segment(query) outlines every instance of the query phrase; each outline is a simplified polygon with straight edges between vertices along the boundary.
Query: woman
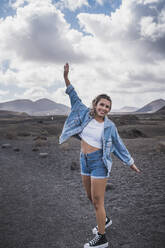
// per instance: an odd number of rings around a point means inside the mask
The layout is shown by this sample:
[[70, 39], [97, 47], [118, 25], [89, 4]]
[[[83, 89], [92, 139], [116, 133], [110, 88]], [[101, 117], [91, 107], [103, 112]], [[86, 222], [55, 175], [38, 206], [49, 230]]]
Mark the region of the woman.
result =
[[97, 96], [92, 102], [92, 109], [87, 108], [82, 102], [68, 79], [69, 67], [67, 62], [64, 67], [64, 79], [67, 87], [66, 92], [69, 95], [71, 103], [71, 112], [65, 122], [63, 130], [59, 140], [60, 144], [72, 136], [74, 136], [81, 139], [81, 145], [80, 160], [82, 181], [87, 194], [87, 196], [92, 203], [95, 209], [97, 223], [96, 227], [92, 229], [93, 233], [97, 235], [90, 241], [84, 245], [84, 248], [90, 247], [101, 248], [108, 247], [108, 242], [105, 235], [105, 229], [113, 223], [106, 215], [104, 205], [104, 195], [107, 181], [111, 170], [112, 162], [110, 154], [112, 152], [125, 164], [135, 171], [140, 172], [138, 168], [135, 166], [134, 161], [123, 143], [113, 122], [107, 118], [107, 115], [111, 109], [112, 102], [110, 97], [105, 94]]

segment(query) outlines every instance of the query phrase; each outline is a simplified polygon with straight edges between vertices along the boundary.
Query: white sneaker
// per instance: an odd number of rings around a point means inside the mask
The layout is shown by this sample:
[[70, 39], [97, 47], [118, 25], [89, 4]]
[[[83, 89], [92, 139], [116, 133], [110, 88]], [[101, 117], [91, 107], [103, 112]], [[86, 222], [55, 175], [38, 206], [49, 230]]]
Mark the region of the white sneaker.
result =
[[108, 247], [108, 242], [104, 233], [104, 235], [99, 234], [95, 234], [97, 235], [90, 241], [84, 245], [84, 248], [92, 248], [90, 247], [97, 248], [104, 248]]
[[[106, 218], [105, 229], [111, 225], [112, 225], [112, 220], [107, 217]], [[98, 232], [98, 226], [97, 226], [93, 228], [92, 231], [93, 234], [97, 234]]]

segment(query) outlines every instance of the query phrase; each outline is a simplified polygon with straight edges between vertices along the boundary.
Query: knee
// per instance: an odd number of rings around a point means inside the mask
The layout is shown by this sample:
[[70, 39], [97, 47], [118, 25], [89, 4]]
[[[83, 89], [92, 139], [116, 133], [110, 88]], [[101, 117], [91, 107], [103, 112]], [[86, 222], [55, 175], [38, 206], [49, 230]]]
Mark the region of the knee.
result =
[[94, 206], [95, 210], [97, 210], [102, 206], [104, 206], [104, 201], [102, 201], [100, 197], [96, 196], [95, 195], [92, 199], [92, 202]]

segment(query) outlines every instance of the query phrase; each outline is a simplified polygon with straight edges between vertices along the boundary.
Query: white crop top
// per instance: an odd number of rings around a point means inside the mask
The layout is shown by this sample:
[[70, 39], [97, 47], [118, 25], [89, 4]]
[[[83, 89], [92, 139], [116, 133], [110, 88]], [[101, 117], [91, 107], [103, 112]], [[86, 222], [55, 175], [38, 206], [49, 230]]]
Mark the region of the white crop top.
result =
[[94, 119], [92, 119], [83, 130], [79, 135], [84, 141], [90, 145], [98, 148], [102, 148], [102, 143], [101, 139], [102, 133], [104, 129], [104, 122], [99, 122]]

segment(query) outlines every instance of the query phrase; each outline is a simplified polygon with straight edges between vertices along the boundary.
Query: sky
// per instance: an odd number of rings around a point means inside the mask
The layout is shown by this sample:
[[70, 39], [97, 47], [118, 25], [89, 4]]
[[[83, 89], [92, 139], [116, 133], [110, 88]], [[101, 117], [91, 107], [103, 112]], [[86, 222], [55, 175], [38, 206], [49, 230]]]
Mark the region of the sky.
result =
[[69, 98], [65, 92], [66, 87], [63, 77], [63, 68], [65, 63], [68, 62], [70, 66], [69, 78], [83, 102], [89, 107], [92, 101], [98, 94], [105, 93], [111, 96], [112, 102], [112, 109], [119, 109], [125, 106], [135, 107], [140, 108], [152, 101], [158, 99], [165, 99], [165, 0], [65, 0], [0, 0], [0, 102], [4, 102], [19, 99], [30, 99], [34, 101], [43, 98], [47, 98], [61, 104], [70, 105]]

